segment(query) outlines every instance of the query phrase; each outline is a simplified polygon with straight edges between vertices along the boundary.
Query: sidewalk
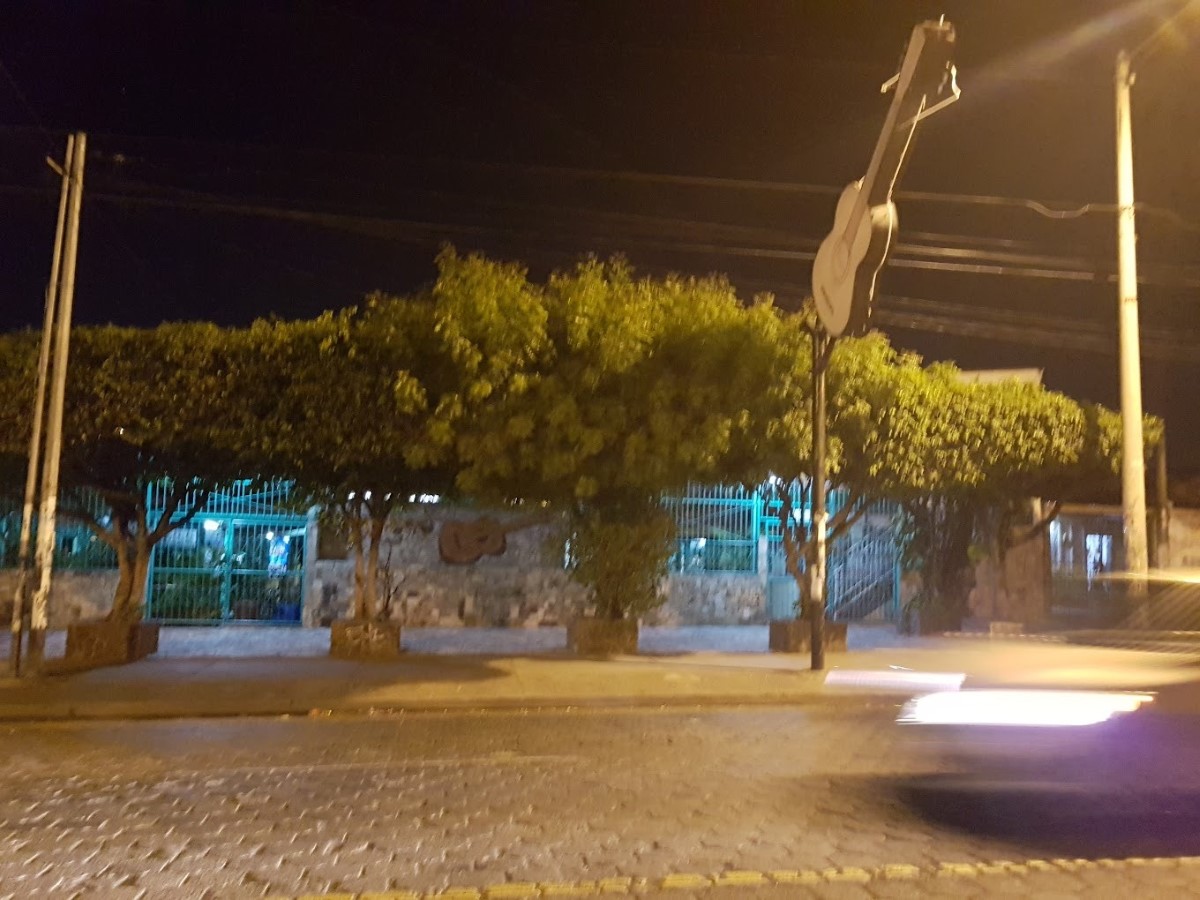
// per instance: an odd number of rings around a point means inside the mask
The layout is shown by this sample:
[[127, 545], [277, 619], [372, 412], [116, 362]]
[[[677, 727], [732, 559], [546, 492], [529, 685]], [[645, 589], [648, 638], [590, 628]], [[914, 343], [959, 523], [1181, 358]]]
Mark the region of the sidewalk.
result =
[[[901, 698], [876, 688], [835, 687], [825, 684], [825, 674], [810, 672], [808, 655], [768, 654], [765, 627], [644, 629], [640, 655], [603, 660], [580, 658], [566, 652], [562, 629], [414, 629], [404, 634], [405, 658], [391, 663], [347, 662], [327, 657], [328, 630], [216, 629], [163, 628], [158, 656], [131, 665], [39, 679], [0, 678], [0, 721], [272, 715], [316, 715], [474, 708], [786, 704], [815, 705], [893, 702]], [[898, 637], [889, 629], [852, 627], [849, 652], [828, 655], [827, 668], [843, 673], [912, 671], [965, 674], [968, 686], [989, 684], [1138, 689], [1200, 676], [1197, 657], [1028, 641]]]

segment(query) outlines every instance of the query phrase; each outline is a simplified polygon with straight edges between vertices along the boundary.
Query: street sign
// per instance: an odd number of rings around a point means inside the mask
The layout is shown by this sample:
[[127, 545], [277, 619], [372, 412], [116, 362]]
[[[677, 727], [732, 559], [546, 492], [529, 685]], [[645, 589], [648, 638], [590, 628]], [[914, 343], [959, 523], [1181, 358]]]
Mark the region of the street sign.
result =
[[892, 197], [919, 121], [958, 98], [952, 55], [955, 37], [953, 26], [943, 20], [924, 22], [913, 29], [899, 73], [882, 86], [883, 92], [894, 89], [894, 96], [865, 177], [847, 186], [838, 200], [833, 228], [820, 246], [814, 262], [812, 282], [816, 310], [826, 331], [834, 337], [865, 332], [870, 315], [876, 277], [888, 254], [898, 219]]

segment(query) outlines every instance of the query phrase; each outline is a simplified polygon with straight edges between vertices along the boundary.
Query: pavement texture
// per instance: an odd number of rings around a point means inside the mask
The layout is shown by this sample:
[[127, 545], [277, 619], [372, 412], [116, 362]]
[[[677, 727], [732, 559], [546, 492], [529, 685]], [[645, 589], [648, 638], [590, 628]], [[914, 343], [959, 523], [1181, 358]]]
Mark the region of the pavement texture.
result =
[[664, 709], [484, 710], [361, 716], [2, 724], [0, 736], [0, 898], [314, 897], [477, 898], [618, 895], [684, 898], [1040, 897], [1197, 896], [1200, 806], [1098, 792], [1072, 798], [996, 789], [959, 795], [922, 791], [927, 779], [945, 772], [945, 763], [910, 746], [885, 709], [745, 707], [736, 709]]
[[[0, 900], [23, 898], [292, 897], [476, 900], [605, 895], [686, 898], [791, 898], [1200, 896], [1200, 796], [1121, 792], [1081, 772], [1084, 792], [958, 778], [950, 764], [895, 724], [897, 704], [914, 690], [894, 686], [896, 676], [961, 676], [970, 684], [1148, 688], [1194, 679], [1200, 660], [1191, 656], [1013, 639], [905, 639], [884, 628], [852, 628], [849, 652], [829, 655], [838, 686], [808, 669], [808, 657], [767, 653], [765, 628], [644, 630], [641, 656], [590, 660], [565, 653], [562, 631], [414, 630], [405, 634], [406, 657], [395, 663], [351, 663], [327, 658], [328, 632], [255, 629], [164, 629], [159, 657], [122, 667], [0, 684]], [[1178, 748], [1200, 768], [1200, 744]]]
[[1200, 657], [1017, 639], [903, 638], [888, 627], [852, 627], [848, 652], [828, 654], [827, 669], [837, 673], [838, 685], [829, 684], [824, 673], [811, 671], [807, 654], [768, 654], [765, 627], [643, 629], [640, 655], [593, 659], [567, 653], [562, 629], [412, 629], [403, 635], [407, 653], [397, 662], [352, 662], [328, 658], [328, 630], [163, 628], [158, 656], [130, 665], [33, 679], [0, 678], [0, 721], [195, 717], [356, 713], [414, 710], [518, 707], [809, 704], [876, 699], [914, 690], [888, 686], [898, 673], [961, 674], [970, 685], [1024, 685], [1135, 689], [1194, 679]]

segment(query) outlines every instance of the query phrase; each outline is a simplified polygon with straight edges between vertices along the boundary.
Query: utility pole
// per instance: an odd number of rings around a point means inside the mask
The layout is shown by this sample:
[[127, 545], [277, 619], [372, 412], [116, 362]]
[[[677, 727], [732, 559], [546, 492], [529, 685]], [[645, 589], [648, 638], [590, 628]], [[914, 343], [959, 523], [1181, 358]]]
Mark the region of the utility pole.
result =
[[43, 333], [40, 344], [26, 483], [18, 551], [17, 581], [13, 598], [9, 663], [9, 672], [13, 677], [20, 675], [26, 601], [28, 592], [34, 520], [33, 513], [37, 500], [41, 458], [43, 421], [45, 409], [45, 397], [56, 313], [65, 222], [70, 184], [69, 172], [72, 166], [75, 136], [69, 134], [63, 167], [48, 158], [47, 162], [60, 174], [62, 183], [57, 218], [50, 276], [46, 291]]
[[1143, 422], [1136, 253], [1136, 227], [1134, 197], [1130, 90], [1134, 79], [1129, 52], [1122, 51], [1118, 54], [1116, 68], [1116, 109], [1118, 236], [1119, 354], [1122, 431], [1122, 511], [1127, 571], [1132, 578], [1130, 584], [1131, 596], [1145, 597], [1148, 565], [1147, 515], [1145, 489]]
[[76, 267], [86, 148], [86, 134], [80, 132], [75, 135], [73, 150], [69, 163], [69, 197], [62, 265], [61, 288], [57, 303], [57, 320], [51, 367], [52, 382], [49, 397], [44, 463], [42, 474], [35, 557], [38, 578], [32, 604], [29, 640], [29, 669], [34, 674], [41, 674], [44, 662], [46, 633], [48, 625], [48, 608], [55, 544], [55, 530], [65, 391]]

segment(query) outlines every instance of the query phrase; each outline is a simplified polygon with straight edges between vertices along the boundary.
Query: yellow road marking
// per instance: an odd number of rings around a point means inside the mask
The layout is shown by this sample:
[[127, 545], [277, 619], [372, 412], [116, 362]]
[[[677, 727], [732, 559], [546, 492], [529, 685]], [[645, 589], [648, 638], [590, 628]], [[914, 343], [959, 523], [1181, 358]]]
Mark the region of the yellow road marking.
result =
[[613, 877], [583, 881], [499, 883], [482, 887], [454, 886], [439, 890], [401, 890], [355, 894], [338, 893], [276, 896], [269, 900], [520, 900], [524, 898], [543, 898], [593, 896], [604, 894], [630, 895], [643, 890], [708, 889], [778, 885], [811, 885], [845, 883], [865, 884], [876, 881], [928, 878], [967, 878], [1094, 869], [1119, 870], [1135, 868], [1177, 866], [1200, 866], [1200, 856], [1169, 858], [1131, 858], [998, 860], [983, 862], [944, 862], [936, 865], [890, 864], [872, 868], [847, 867], [804, 870], [735, 870], [717, 873], [673, 873], [655, 878]]

